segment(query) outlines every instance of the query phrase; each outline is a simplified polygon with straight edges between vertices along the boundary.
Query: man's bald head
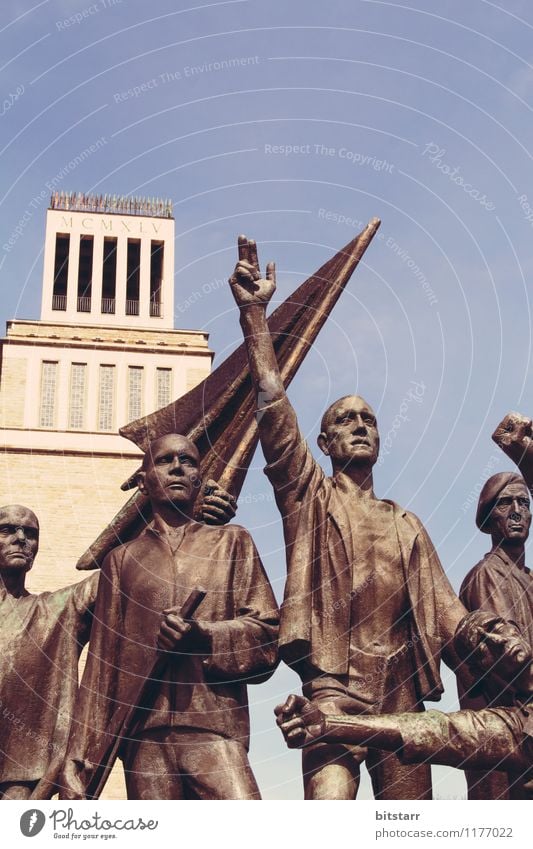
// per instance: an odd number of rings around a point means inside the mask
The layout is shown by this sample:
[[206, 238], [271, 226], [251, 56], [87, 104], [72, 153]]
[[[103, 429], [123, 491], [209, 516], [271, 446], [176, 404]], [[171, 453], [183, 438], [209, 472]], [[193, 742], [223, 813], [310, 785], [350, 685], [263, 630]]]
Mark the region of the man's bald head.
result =
[[346, 469], [351, 466], [372, 467], [377, 460], [379, 449], [379, 438], [375, 413], [372, 408], [360, 395], [348, 395], [337, 400], [327, 409], [322, 418], [320, 434], [318, 438], [318, 445], [325, 454], [330, 457], [335, 471]]
[[25, 572], [32, 568], [33, 562], [38, 550], [39, 540], [39, 523], [35, 514], [28, 508], [22, 505], [7, 505], [0, 508], [0, 569], [18, 570]]
[[361, 396], [355, 395], [347, 395], [338, 399], [329, 406], [322, 416], [321, 425], [321, 431], [325, 432], [328, 426], [335, 418], [338, 413], [339, 408], [344, 409], [346, 403], [353, 404], [356, 409], [365, 411], [372, 415], [375, 421], [375, 414], [371, 406]]
[[13, 505], [0, 506], [0, 521], [3, 522], [6, 517], [13, 518], [19, 518], [23, 516], [30, 520], [35, 528], [39, 531], [39, 522], [35, 513], [29, 508], [23, 505], [13, 504]]

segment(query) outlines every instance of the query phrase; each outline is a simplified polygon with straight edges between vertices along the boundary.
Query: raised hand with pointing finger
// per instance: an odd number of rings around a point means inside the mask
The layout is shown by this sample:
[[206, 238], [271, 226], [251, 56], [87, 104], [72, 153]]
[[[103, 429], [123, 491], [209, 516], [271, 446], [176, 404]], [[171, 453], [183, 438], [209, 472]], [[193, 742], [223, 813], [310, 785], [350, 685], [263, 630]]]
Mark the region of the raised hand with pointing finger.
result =
[[260, 273], [256, 242], [241, 234], [238, 239], [238, 253], [239, 259], [232, 276], [229, 281], [236, 302], [240, 308], [256, 305], [267, 305], [276, 289], [276, 280], [275, 263], [269, 262], [266, 268], [266, 278], [262, 278]]

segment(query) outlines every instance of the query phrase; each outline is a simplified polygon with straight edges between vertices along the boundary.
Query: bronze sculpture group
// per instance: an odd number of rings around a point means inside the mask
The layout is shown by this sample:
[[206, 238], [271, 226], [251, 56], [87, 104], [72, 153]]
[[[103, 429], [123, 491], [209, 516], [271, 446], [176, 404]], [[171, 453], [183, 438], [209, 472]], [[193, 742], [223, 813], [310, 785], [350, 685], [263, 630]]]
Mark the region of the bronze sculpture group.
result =
[[[267, 323], [266, 309], [275, 289], [275, 266], [269, 263], [264, 279], [260, 273], [255, 242], [239, 237], [239, 261], [229, 283], [239, 310], [250, 379], [249, 400], [257, 412], [257, 430], [283, 525], [288, 575], [280, 613], [253, 542], [244, 528], [227, 524], [235, 512], [231, 494], [203, 488], [201, 440], [181, 435], [165, 421], [162, 434], [147, 427], [143, 463], [134, 481], [148, 508], [141, 531], [94, 563], [102, 568], [77, 585], [35, 597], [26, 592], [23, 579], [37, 553], [39, 526], [32, 512], [16, 505], [0, 509], [0, 603], [2, 607], [0, 670], [0, 798], [95, 798], [117, 753], [123, 762], [129, 799], [260, 799], [247, 754], [249, 733], [247, 686], [267, 680], [280, 658], [300, 675], [303, 696], [291, 696], [275, 712], [288, 746], [301, 747], [305, 799], [356, 799], [361, 763], [367, 763], [376, 799], [431, 799], [430, 763], [445, 763], [467, 770], [470, 798], [532, 798], [533, 717], [528, 706], [532, 700], [533, 584], [523, 552], [531, 521], [529, 489], [533, 484], [533, 448], [531, 420], [514, 414], [505, 418], [494, 437], [522, 472], [494, 475], [481, 490], [477, 526], [492, 537], [492, 551], [469, 573], [457, 598], [421, 521], [395, 503], [374, 495], [372, 472], [380, 448], [374, 410], [359, 396], [346, 396], [331, 404], [323, 416], [317, 445], [332, 462], [331, 478], [323, 472], [300, 433], [297, 417], [286, 395], [287, 372], [279, 340]], [[423, 701], [439, 699], [443, 689], [439, 671], [441, 657], [457, 673], [463, 710], [449, 715], [424, 711]], [[79, 652], [90, 637], [88, 659], [79, 689], [77, 679]], [[203, 493], [203, 521], [197, 520], [198, 494]]]

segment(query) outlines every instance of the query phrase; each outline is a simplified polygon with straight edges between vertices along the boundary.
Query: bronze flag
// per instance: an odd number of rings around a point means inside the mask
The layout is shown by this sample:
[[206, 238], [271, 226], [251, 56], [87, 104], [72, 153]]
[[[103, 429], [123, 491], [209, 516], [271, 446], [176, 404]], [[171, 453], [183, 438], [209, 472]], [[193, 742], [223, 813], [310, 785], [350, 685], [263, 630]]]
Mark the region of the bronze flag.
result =
[[[167, 433], [180, 433], [194, 441], [200, 453], [203, 479], [213, 478], [225, 489], [238, 497], [258, 441], [255, 419], [256, 405], [252, 389], [245, 348], [243, 343], [201, 383], [176, 401], [156, 412], [122, 427], [119, 433], [145, 450], [149, 442]], [[374, 217], [361, 233], [338, 252], [279, 306], [267, 320], [285, 386], [289, 385], [379, 227], [380, 220]], [[136, 536], [149, 518], [147, 501], [138, 490], [78, 561], [77, 568], [83, 570], [98, 568], [109, 551]], [[134, 474], [121, 488], [128, 489], [136, 486]]]

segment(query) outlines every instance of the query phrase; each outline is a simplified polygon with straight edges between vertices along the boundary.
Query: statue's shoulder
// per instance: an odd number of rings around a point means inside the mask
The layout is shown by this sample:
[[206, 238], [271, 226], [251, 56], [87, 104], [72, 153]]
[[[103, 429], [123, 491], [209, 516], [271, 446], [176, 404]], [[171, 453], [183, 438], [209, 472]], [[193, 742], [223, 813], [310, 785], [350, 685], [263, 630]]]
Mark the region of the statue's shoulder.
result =
[[474, 580], [490, 574], [497, 574], [508, 578], [508, 568], [500, 557], [492, 551], [490, 551], [468, 571], [463, 581], [463, 586], [468, 583]]
[[2, 614], [8, 615], [11, 611], [24, 611], [39, 603], [41, 599], [47, 599], [51, 596], [51, 591], [48, 591], [37, 594], [26, 591], [22, 596], [15, 597], [7, 593], [2, 597], [0, 599], [0, 607], [2, 610]]
[[251, 539], [251, 535], [244, 527], [237, 524], [211, 525], [198, 522], [194, 524], [193, 533], [207, 541], [211, 540], [213, 542], [220, 539], [230, 540], [247, 539]]
[[394, 515], [396, 520], [401, 520], [407, 523], [413, 530], [420, 531], [425, 531], [424, 525], [417, 515], [407, 510], [393, 500], [387, 499], [379, 499], [385, 504], [390, 505], [393, 509]]
[[136, 557], [140, 550], [145, 547], [148, 540], [145, 539], [145, 530], [140, 535], [112, 549], [107, 555], [102, 565], [102, 571], [112, 571], [120, 568], [129, 554]]

